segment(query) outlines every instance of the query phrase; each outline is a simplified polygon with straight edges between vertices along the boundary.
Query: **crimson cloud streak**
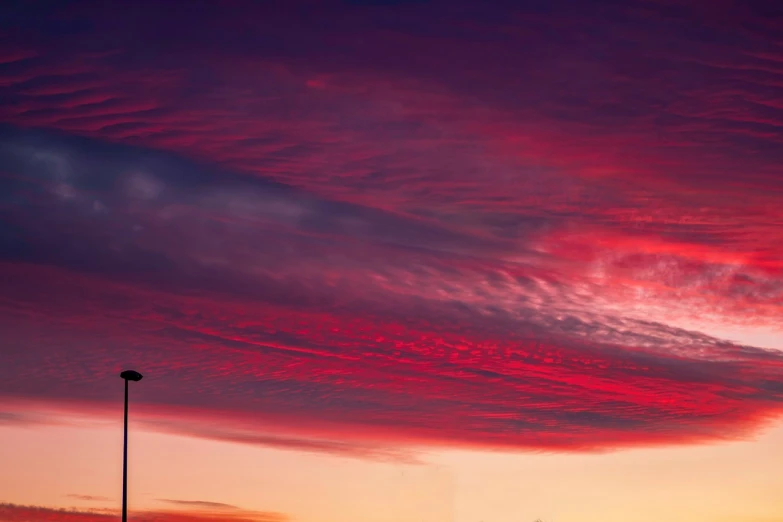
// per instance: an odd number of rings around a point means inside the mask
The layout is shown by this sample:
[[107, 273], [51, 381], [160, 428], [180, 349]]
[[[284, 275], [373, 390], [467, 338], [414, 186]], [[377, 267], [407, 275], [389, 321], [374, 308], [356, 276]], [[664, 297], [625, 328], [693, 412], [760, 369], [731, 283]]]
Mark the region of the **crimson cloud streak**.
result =
[[592, 8], [566, 1], [476, 5], [457, 2], [233, 4], [230, 10], [202, 1], [187, 15], [141, 1], [133, 12], [92, 2], [50, 2], [44, 12], [6, 6], [0, 69], [0, 235], [2, 364], [8, 371], [0, 386], [7, 407], [0, 422], [41, 422], [23, 414], [30, 401], [85, 411], [101, 410], [117, 399], [116, 371], [131, 364], [149, 376], [134, 391], [148, 426], [191, 435], [366, 458], [414, 459], [407, 446], [460, 445], [513, 449], [588, 450], [742, 437], [783, 411], [783, 352], [720, 338], [706, 324], [775, 329], [783, 312], [781, 234], [783, 49], [773, 27], [780, 14], [759, 3], [596, 2]]

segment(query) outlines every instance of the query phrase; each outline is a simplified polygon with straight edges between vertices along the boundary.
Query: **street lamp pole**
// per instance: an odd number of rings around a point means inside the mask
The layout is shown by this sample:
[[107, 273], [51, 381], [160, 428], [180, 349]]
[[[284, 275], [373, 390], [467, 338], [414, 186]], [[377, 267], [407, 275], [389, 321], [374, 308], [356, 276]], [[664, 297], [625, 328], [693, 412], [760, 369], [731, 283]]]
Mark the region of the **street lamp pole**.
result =
[[119, 375], [124, 379], [125, 383], [124, 408], [124, 434], [123, 457], [123, 473], [122, 496], [122, 522], [127, 522], [127, 454], [128, 432], [128, 397], [129, 381], [139, 382], [143, 377], [139, 372], [132, 370], [126, 370]]

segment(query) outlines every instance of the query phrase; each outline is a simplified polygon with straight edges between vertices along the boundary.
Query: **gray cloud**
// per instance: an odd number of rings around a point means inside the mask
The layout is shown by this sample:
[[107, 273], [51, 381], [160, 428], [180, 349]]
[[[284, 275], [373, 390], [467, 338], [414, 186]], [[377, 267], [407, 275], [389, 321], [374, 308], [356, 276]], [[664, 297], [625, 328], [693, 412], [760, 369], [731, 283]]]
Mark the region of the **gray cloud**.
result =
[[100, 502], [112, 500], [102, 496], [98, 496], [79, 494], [69, 494], [68, 497], [86, 501], [96, 501]]

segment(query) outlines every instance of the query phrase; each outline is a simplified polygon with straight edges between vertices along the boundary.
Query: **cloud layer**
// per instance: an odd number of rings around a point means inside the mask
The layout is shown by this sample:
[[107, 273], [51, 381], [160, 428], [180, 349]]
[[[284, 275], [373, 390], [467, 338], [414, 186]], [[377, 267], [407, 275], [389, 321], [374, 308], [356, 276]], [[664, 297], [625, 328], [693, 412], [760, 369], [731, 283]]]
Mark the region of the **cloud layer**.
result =
[[[283, 522], [289, 518], [277, 513], [270, 513], [247, 511], [224, 505], [213, 506], [191, 505], [191, 510], [180, 510], [142, 511], [129, 514], [129, 521], [155, 522]], [[113, 510], [96, 510], [58, 509], [36, 506], [25, 506], [5, 503], [0, 505], [0, 522], [25, 522], [32, 520], [43, 522], [100, 522], [116, 520], [119, 514]]]
[[[398, 7], [321, 5], [319, 18], [290, 7], [267, 11], [257, 3], [243, 18], [228, 10], [195, 9], [186, 21], [162, 8], [145, 24], [132, 24], [133, 15], [87, 2], [36, 16], [19, 6], [5, 18], [27, 31], [10, 30], [0, 57], [0, 240], [0, 326], [6, 347], [0, 357], [10, 376], [0, 381], [0, 394], [15, 401], [40, 401], [100, 409], [117, 393], [116, 371], [135, 366], [148, 377], [133, 389], [148, 426], [205, 437], [370, 458], [414, 459], [403, 447], [430, 444], [557, 450], [589, 450], [743, 437], [783, 409], [783, 353], [723, 339], [708, 326], [774, 330], [783, 311], [780, 113], [783, 49], [755, 4], [722, 3], [717, 9], [663, 2], [599, 3], [589, 13], [577, 4], [485, 7], [480, 13], [460, 3], [408, 3]], [[77, 18], [90, 38], [73, 37], [66, 28]], [[24, 422], [20, 412], [10, 406], [0, 422]]]

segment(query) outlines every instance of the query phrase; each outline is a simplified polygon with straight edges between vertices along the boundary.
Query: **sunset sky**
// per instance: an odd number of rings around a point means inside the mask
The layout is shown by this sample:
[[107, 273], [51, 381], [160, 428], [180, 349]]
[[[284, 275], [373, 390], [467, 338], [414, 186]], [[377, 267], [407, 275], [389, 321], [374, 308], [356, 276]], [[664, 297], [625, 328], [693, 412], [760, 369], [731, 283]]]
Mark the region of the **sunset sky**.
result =
[[783, 6], [774, 0], [237, 1], [4, 1], [0, 10], [0, 522], [106, 522], [118, 520], [121, 499], [123, 383], [118, 372], [132, 367], [145, 375], [130, 388], [129, 511], [136, 522], [783, 522], [783, 40]]

